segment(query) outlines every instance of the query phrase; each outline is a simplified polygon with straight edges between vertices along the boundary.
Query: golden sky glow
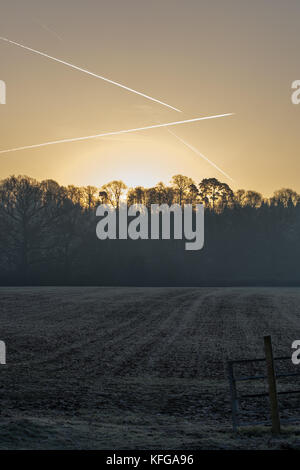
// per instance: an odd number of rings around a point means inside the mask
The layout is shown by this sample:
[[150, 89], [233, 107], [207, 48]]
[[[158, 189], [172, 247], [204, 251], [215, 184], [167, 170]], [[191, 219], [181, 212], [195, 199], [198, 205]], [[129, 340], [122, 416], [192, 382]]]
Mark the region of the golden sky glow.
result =
[[199, 182], [202, 178], [214, 176], [236, 188], [256, 189], [268, 196], [274, 189], [288, 186], [300, 191], [298, 138], [300, 118], [300, 106], [291, 104], [291, 83], [300, 77], [298, 53], [300, 44], [300, 4], [298, 0], [255, 0], [250, 2], [242, 0], [79, 0], [1, 0], [0, 35], [123, 84], [180, 109], [180, 113], [125, 90], [9, 44], [0, 41], [0, 79], [7, 83], [7, 105], [0, 105], [0, 150], [46, 142], [139, 127], [215, 114], [237, 113], [229, 118], [184, 124], [173, 129], [177, 135], [195, 147], [235, 180], [235, 185], [164, 129], [153, 129], [137, 133], [64, 144], [0, 155], [0, 178], [15, 174], [26, 174], [40, 179], [51, 178], [62, 184], [93, 185], [99, 186], [112, 179], [123, 179], [127, 185], [152, 185], [161, 180], [168, 183], [172, 175], [182, 173]]

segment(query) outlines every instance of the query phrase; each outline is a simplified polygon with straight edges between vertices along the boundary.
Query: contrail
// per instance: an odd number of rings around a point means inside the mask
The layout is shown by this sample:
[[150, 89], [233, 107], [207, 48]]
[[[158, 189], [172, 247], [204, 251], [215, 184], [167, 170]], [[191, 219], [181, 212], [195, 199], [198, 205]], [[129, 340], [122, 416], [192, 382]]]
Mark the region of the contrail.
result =
[[62, 64], [89, 75], [105, 81], [112, 84], [122, 88], [130, 92], [134, 93], [143, 97], [149, 100], [153, 101], [178, 112], [182, 111], [166, 103], [145, 94], [128, 87], [119, 83], [97, 74], [62, 60], [58, 59], [40, 51], [36, 50], [3, 37], [0, 37], [0, 40], [4, 41], [11, 44], [15, 45], [31, 52], [35, 53], [52, 60]]
[[37, 144], [26, 146], [9, 149], [0, 151], [0, 154], [30, 149], [43, 147], [56, 144], [83, 141], [107, 136], [124, 134], [129, 133], [151, 129], [171, 126], [188, 123], [199, 121], [224, 117], [233, 115], [233, 113], [228, 113], [226, 114], [216, 115], [203, 117], [180, 121], [159, 124], [143, 127], [117, 131], [82, 137], [72, 138], [54, 141]]
[[207, 161], [208, 163], [214, 167], [221, 173], [230, 180], [234, 183], [235, 183], [235, 180], [234, 180], [225, 172], [220, 168], [213, 162], [204, 155], [196, 148], [187, 142], [172, 131], [170, 129], [166, 129], [166, 130], [182, 143], [203, 159]]
[[33, 20], [35, 23], [39, 25], [39, 26], [47, 31], [56, 37], [58, 40], [63, 41], [63, 40], [55, 31], [51, 29], [46, 25], [37, 20]]

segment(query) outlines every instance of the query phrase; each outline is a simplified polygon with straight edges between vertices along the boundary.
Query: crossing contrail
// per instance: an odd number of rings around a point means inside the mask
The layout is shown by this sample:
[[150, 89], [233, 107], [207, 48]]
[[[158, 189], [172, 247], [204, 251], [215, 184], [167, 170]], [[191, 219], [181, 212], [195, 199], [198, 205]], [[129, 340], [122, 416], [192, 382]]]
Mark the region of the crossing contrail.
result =
[[170, 129], [166, 129], [167, 131], [182, 143], [203, 159], [205, 160], [211, 165], [215, 168], [227, 178], [233, 182], [234, 183], [236, 182], [225, 172], [220, 168], [212, 161], [209, 159], [204, 155], [196, 148], [180, 137], [172, 131]]
[[66, 139], [53, 141], [37, 144], [20, 147], [4, 150], [0, 151], [0, 154], [25, 150], [43, 147], [57, 144], [75, 142], [89, 140], [107, 136], [124, 134], [129, 133], [151, 129], [158, 128], [166, 127], [188, 123], [199, 121], [219, 118], [233, 115], [233, 113], [225, 113], [227, 114], [215, 115], [209, 116], [196, 118], [180, 121], [159, 124], [143, 127], [124, 130], [110, 132], [93, 135], [89, 136], [73, 138]]
[[181, 112], [182, 111], [166, 103], [145, 94], [128, 87], [117, 82], [96, 74], [87, 70], [67, 62], [51, 56], [45, 53], [13, 41], [3, 37], [0, 37], [0, 41], [1, 40], [24, 49], [47, 58], [54, 61], [62, 64], [89, 75], [102, 80], [136, 94], [141, 96], [147, 99], [160, 104], [164, 106], [174, 110], [174, 111]]
[[37, 20], [32, 20], [42, 28], [47, 31], [58, 39], [58, 40], [63, 41], [63, 40], [55, 31], [51, 29], [45, 24], [44, 24]]

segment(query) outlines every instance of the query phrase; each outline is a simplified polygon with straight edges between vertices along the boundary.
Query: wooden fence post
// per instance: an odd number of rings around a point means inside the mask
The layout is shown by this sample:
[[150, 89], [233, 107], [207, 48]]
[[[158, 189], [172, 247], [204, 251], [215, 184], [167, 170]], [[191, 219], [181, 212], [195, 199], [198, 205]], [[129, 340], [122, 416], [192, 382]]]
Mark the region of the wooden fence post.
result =
[[275, 370], [274, 363], [271, 336], [264, 336], [264, 344], [265, 354], [267, 369], [267, 373], [269, 393], [270, 405], [271, 410], [272, 430], [272, 434], [280, 434], [280, 421], [278, 405], [277, 391]]

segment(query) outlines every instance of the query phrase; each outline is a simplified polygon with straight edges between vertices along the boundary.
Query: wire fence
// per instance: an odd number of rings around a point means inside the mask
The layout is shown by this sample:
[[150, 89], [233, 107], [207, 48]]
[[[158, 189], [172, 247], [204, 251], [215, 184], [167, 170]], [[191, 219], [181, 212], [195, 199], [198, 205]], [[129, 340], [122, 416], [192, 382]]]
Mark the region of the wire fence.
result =
[[[270, 336], [264, 336], [265, 358], [258, 358], [228, 361], [227, 365], [230, 390], [233, 430], [236, 432], [240, 426], [265, 425], [271, 425], [273, 434], [278, 434], [281, 428], [281, 424], [286, 424], [296, 422], [300, 422], [300, 410], [297, 416], [296, 409], [288, 408], [288, 417], [282, 417], [279, 412], [278, 397], [281, 396], [300, 395], [300, 383], [298, 388], [294, 388], [294, 380], [292, 388], [282, 389], [282, 385], [277, 379], [284, 379], [285, 385], [288, 378], [288, 385], [290, 388], [290, 378], [300, 377], [300, 372], [286, 371], [286, 365], [284, 371], [279, 370], [278, 363], [287, 365], [287, 361], [291, 362], [291, 356], [273, 357], [273, 352], [271, 338]], [[255, 415], [261, 414], [265, 415], [263, 420], [246, 421], [242, 419], [241, 409], [243, 404], [249, 400], [253, 402], [263, 398], [269, 402], [269, 412], [266, 414], [256, 410]], [[252, 393], [248, 393], [249, 385], [248, 385], [246, 394], [238, 388], [238, 383], [244, 383], [260, 381], [267, 383], [267, 391], [260, 391], [257, 393], [255, 387]], [[240, 366], [245, 366], [255, 371], [253, 375], [245, 375], [236, 373]], [[265, 372], [261, 373], [262, 366], [264, 366]], [[280, 412], [284, 411], [281, 406]], [[279, 384], [281, 388], [277, 390]], [[259, 373], [255, 372], [259, 369]]]

